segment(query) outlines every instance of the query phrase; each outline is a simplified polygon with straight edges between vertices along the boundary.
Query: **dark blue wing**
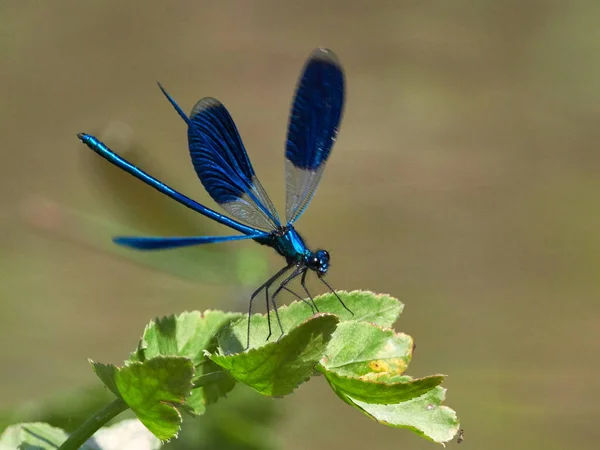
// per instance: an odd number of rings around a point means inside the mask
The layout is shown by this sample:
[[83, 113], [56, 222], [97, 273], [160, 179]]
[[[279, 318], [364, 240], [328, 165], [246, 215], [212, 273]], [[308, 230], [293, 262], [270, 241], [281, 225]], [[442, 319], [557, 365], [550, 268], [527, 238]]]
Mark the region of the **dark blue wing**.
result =
[[313, 51], [306, 64], [298, 84], [291, 112], [286, 147], [286, 216], [288, 224], [292, 224], [302, 213], [312, 198], [320, 180], [326, 163], [336, 138], [343, 111], [344, 99], [344, 74], [338, 59], [331, 50], [320, 48]]
[[119, 237], [112, 239], [116, 244], [140, 250], [156, 250], [177, 248], [181, 247], [205, 244], [215, 243], [255, 238], [260, 237], [265, 237], [269, 233], [257, 233], [253, 235], [219, 236], [203, 236], [181, 237]]
[[273, 230], [280, 226], [279, 218], [272, 203], [255, 174], [236, 127], [226, 108], [215, 98], [204, 98], [195, 105], [189, 117], [188, 139], [191, 158], [195, 169], [206, 190], [216, 202], [220, 204], [228, 213], [242, 221], [263, 230]]

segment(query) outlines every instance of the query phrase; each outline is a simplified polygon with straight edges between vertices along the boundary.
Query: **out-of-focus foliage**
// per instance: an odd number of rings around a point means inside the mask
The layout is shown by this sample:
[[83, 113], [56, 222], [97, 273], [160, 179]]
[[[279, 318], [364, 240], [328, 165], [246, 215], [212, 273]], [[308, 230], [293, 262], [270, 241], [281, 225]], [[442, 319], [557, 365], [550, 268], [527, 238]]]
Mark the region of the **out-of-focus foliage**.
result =
[[224, 450], [273, 450], [282, 448], [281, 443], [277, 437], [278, 422], [282, 421], [282, 413], [279, 401], [258, 395], [252, 390], [243, 386], [239, 386], [223, 401], [216, 403], [200, 418], [184, 417], [182, 430], [177, 438], [166, 444], [163, 448], [174, 450], [186, 450], [192, 448], [200, 450], [212, 450], [216, 448]]
[[[280, 448], [276, 443], [277, 439], [274, 430], [281, 413], [276, 401], [258, 395], [254, 392], [242, 386], [227, 396], [227, 400], [212, 406], [208, 412], [199, 419], [184, 415], [184, 423], [179, 436], [162, 447], [172, 449], [212, 449], [217, 448], [227, 450], [269, 450]], [[61, 429], [70, 433], [114, 398], [104, 386], [65, 393], [45, 402], [40, 402], [23, 405], [12, 412], [3, 412], [0, 416], [0, 434], [11, 424], [36, 422], [45, 427], [44, 422], [57, 428], [50, 432], [61, 442], [65, 438]], [[118, 436], [118, 442], [125, 443], [124, 436]], [[14, 442], [22, 442], [21, 438], [15, 435]], [[117, 422], [124, 418], [119, 416]]]

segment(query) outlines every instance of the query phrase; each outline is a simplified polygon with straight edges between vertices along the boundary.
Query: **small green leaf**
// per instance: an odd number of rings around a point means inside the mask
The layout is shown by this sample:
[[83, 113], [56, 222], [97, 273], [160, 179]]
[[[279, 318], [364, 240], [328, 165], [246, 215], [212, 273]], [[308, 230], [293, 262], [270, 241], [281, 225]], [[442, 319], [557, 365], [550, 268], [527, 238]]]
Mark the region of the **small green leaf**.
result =
[[105, 384], [129, 406], [141, 422], [160, 440], [168, 440], [177, 435], [181, 422], [181, 416], [177, 408], [183, 404], [192, 387], [191, 381], [194, 373], [192, 363], [189, 359], [181, 357], [164, 357], [160, 356], [141, 362], [132, 362], [123, 367], [118, 367], [91, 362], [94, 370]]
[[318, 296], [314, 299], [320, 311], [327, 312], [337, 315], [343, 321], [353, 321], [368, 322], [385, 327], [391, 327], [398, 318], [402, 311], [404, 305], [398, 300], [386, 294], [375, 294], [368, 291], [357, 290], [352, 292], [340, 291], [335, 291], [339, 296], [347, 307], [352, 311], [353, 315], [344, 308], [334, 294], [330, 293]]
[[[68, 435], [62, 429], [53, 427], [44, 423], [34, 422], [36, 423], [23, 423], [9, 426], [4, 431], [0, 437], [0, 450], [18, 449], [27, 450], [55, 450], [67, 439]], [[83, 445], [82, 450], [91, 450], [91, 446]]]
[[411, 359], [413, 342], [410, 336], [368, 323], [358, 322], [344, 322], [339, 325], [318, 367], [334, 387], [355, 399], [370, 403], [385, 404], [392, 404], [406, 401], [423, 394], [441, 383], [445, 377], [438, 375], [415, 380], [410, 377], [402, 375]]
[[402, 403], [386, 405], [365, 403], [350, 397], [334, 389], [337, 394], [347, 403], [352, 404], [364, 413], [379, 422], [392, 427], [408, 428], [420, 435], [438, 443], [444, 443], [452, 440], [458, 431], [459, 424], [456, 412], [448, 407], [442, 405], [445, 395], [446, 389], [438, 386], [421, 396]]
[[[204, 350], [213, 350], [216, 346], [216, 336], [224, 326], [233, 320], [241, 318], [243, 314], [208, 310], [202, 314], [198, 311], [186, 312], [177, 315], [173, 315], [154, 320], [147, 325], [137, 351], [130, 356], [130, 361], [138, 361], [159, 356], [182, 356], [192, 360], [197, 375], [201, 376], [223, 370], [206, 359]], [[235, 382], [228, 374], [223, 372], [216, 385], [206, 385], [193, 389], [192, 394], [186, 399], [185, 410], [190, 414], [199, 415], [204, 413], [206, 405], [217, 401], [219, 397], [224, 395], [235, 387]]]
[[355, 378], [337, 375], [335, 372], [321, 370], [325, 375], [329, 383], [335, 385], [336, 388], [345, 394], [350, 396], [354, 399], [374, 404], [391, 404], [404, 402], [424, 394], [443, 382], [445, 376], [441, 375], [436, 375], [414, 379], [408, 376], [398, 376], [394, 383], [389, 380], [383, 381], [366, 381], [363, 377]]
[[396, 333], [392, 330], [364, 322], [342, 322], [338, 327], [329, 344], [320, 365], [325, 371], [329, 371], [341, 376], [361, 378], [365, 381], [387, 382], [393, 376], [401, 375], [406, 369], [411, 360], [414, 344], [411, 337], [403, 333]]
[[113, 365], [108, 365], [100, 363], [96, 363], [89, 358], [88, 362], [92, 365], [93, 369], [97, 375], [107, 388], [117, 397], [121, 398], [121, 395], [119, 391], [119, 388], [116, 383], [116, 376], [119, 370], [120, 369]]
[[[245, 339], [245, 327], [238, 323], [225, 330], [219, 338], [220, 354], [209, 355], [214, 362], [228, 371], [234, 379], [248, 385], [263, 395], [272, 396], [282, 396], [293, 392], [299, 384], [309, 379], [315, 367], [322, 355], [338, 323], [338, 318], [330, 314], [321, 313], [314, 316], [295, 327], [284, 328], [289, 332], [276, 342], [271, 342], [259, 348], [253, 348], [243, 353], [233, 353], [239, 350], [241, 344], [240, 339]], [[259, 326], [258, 322], [266, 321], [265, 317], [257, 315], [252, 317], [254, 323], [253, 332], [257, 328], [265, 328], [266, 324]], [[289, 325], [294, 319], [281, 311], [280, 315], [285, 325]]]
[[[202, 315], [199, 311], [185, 312], [178, 315], [172, 315], [154, 320], [147, 325], [142, 336], [140, 347], [144, 358], [152, 358], [156, 356], [183, 356], [191, 359], [195, 366], [205, 359], [204, 350], [209, 348], [217, 333], [227, 324], [233, 320], [246, 317], [239, 313], [227, 313], [220, 311], [207, 310]], [[134, 355], [132, 360], [137, 360]]]

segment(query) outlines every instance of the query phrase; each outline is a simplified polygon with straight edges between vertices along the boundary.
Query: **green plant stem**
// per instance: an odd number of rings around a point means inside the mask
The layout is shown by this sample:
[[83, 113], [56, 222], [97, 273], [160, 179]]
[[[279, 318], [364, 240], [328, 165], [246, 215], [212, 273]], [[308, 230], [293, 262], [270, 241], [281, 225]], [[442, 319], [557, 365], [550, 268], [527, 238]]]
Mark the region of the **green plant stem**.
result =
[[216, 371], [205, 374], [200, 375], [194, 382], [192, 389], [196, 389], [200, 388], [205, 387], [212, 384], [217, 384], [220, 380], [225, 378], [229, 376], [226, 371]]
[[113, 418], [128, 408], [127, 404], [122, 399], [118, 398], [99, 411], [91, 417], [76, 430], [69, 437], [57, 450], [74, 450], [78, 449], [100, 428]]

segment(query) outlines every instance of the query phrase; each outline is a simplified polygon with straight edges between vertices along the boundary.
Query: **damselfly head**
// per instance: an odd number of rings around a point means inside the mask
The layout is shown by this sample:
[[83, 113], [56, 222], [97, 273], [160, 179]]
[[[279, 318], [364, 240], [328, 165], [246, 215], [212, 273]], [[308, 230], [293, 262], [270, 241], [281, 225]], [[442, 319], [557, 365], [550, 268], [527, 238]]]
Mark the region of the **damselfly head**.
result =
[[325, 250], [319, 250], [311, 254], [306, 257], [305, 262], [306, 266], [317, 273], [319, 277], [323, 276], [327, 273], [329, 266], [330, 254]]

